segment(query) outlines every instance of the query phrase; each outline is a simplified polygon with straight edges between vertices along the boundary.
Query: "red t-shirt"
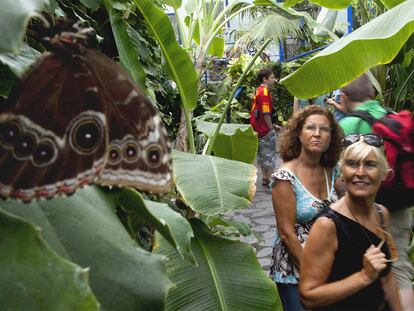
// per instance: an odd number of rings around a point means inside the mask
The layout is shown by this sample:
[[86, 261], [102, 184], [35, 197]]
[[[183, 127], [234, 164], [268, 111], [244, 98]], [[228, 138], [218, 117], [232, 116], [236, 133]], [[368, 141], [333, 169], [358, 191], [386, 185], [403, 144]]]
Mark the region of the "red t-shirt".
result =
[[[270, 92], [266, 86], [260, 85], [257, 89], [252, 101], [252, 106], [250, 116], [250, 123], [255, 131], [257, 132], [259, 137], [265, 136], [270, 130], [266, 123], [264, 119], [264, 114], [271, 115], [272, 111], [272, 105]], [[255, 110], [257, 109], [259, 113], [256, 113], [257, 118], [255, 118]]]

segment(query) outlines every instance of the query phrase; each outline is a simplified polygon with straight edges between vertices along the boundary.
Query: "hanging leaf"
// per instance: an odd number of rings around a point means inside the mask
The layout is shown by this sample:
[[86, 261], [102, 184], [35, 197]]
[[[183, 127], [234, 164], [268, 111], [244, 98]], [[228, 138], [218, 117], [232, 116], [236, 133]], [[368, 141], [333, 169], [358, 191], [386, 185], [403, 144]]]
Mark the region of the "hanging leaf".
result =
[[152, 224], [158, 232], [160, 232], [167, 241], [176, 249], [183, 259], [187, 260], [194, 264], [195, 264], [195, 260], [190, 248], [190, 241], [193, 236], [193, 233], [190, 225], [186, 219], [178, 213], [174, 211], [166, 204], [155, 202], [148, 200], [144, 200], [138, 192], [132, 189], [124, 188], [119, 196], [119, 203], [129, 211], [133, 212], [136, 215], [143, 218]]
[[278, 296], [275, 284], [270, 279], [263, 271], [251, 247], [243, 243], [213, 236], [206, 225], [198, 219], [190, 220], [195, 236], [192, 240], [192, 248], [199, 265], [196, 267], [181, 259], [172, 247], [163, 239], [159, 237], [160, 247], [157, 252], [168, 257], [167, 272], [170, 279], [174, 282], [175, 286], [168, 294], [166, 310], [275, 310]]
[[1, 268], [0, 279], [0, 306], [4, 310], [99, 310], [99, 305], [88, 286], [88, 269], [84, 269], [60, 257], [45, 244], [40, 235], [40, 230], [31, 224], [4, 211], [0, 210], [0, 264]]
[[[130, 237], [116, 216], [111, 199], [96, 187], [88, 186], [78, 191], [69, 198], [58, 197], [45, 201], [36, 201], [29, 204], [25, 204], [10, 200], [2, 202], [1, 208], [13, 214], [17, 215], [41, 228], [43, 238], [58, 254], [82, 267], [90, 267], [90, 285], [94, 293], [104, 310], [163, 310], [166, 294], [171, 284], [165, 275], [165, 268], [163, 259], [139, 248], [137, 244]], [[17, 277], [13, 282], [18, 283]]]
[[134, 0], [134, 2], [144, 18], [159, 44], [165, 58], [171, 77], [175, 82], [180, 93], [183, 104], [186, 109], [191, 110], [195, 108], [197, 103], [197, 86], [198, 78], [193, 64], [187, 52], [181, 48], [177, 42], [173, 29], [167, 15], [162, 10], [155, 6], [151, 0]]
[[99, 9], [102, 3], [102, 0], [80, 0], [81, 3], [85, 5], [85, 6], [93, 11], [95, 11]]
[[280, 81], [285, 85], [292, 94], [300, 98], [311, 98], [331, 91], [339, 88], [347, 84], [372, 67], [381, 64], [386, 64], [393, 60], [408, 39], [414, 31], [414, 0], [408, 0], [400, 5], [386, 12], [362, 26], [350, 34], [338, 40], [309, 60], [297, 70]]
[[[220, 131], [215, 141], [212, 149], [215, 155], [224, 158], [232, 160], [241, 161], [247, 163], [252, 164], [256, 156], [258, 145], [258, 141], [257, 136], [250, 125], [232, 124], [223, 124], [220, 129]], [[198, 130], [210, 137], [213, 133], [217, 125], [217, 123], [208, 122], [197, 120], [196, 124]]]
[[7, 29], [7, 31], [2, 31], [0, 43], [0, 53], [6, 53], [11, 52], [17, 54], [21, 45], [26, 31], [26, 27], [30, 19], [35, 16], [40, 17], [40, 12], [45, 8], [48, 3], [48, 0], [27, 0], [23, 1], [9, 0], [3, 0], [1, 4], [0, 17], [0, 29], [3, 30]]
[[187, 204], [195, 211], [207, 215], [214, 215], [237, 209], [245, 208], [249, 206], [254, 195], [255, 191], [256, 169], [253, 165], [212, 156], [191, 154], [175, 151], [173, 151], [173, 162], [175, 182], [178, 190]]
[[213, 55], [220, 58], [223, 57], [224, 54], [225, 40], [223, 37], [215, 37], [212, 41], [209, 47], [208, 52], [209, 55]]
[[121, 65], [130, 73], [135, 82], [139, 84], [141, 88], [145, 89], [145, 73], [139, 61], [139, 52], [131, 39], [127, 30], [131, 27], [120, 17], [119, 13], [114, 10], [111, 5], [108, 7], [111, 25], [118, 51]]
[[41, 53], [34, 49], [30, 47], [27, 43], [23, 43], [20, 48], [18, 54], [10, 53], [0, 53], [0, 62], [8, 66], [13, 73], [18, 77], [21, 78], [23, 75], [36, 60], [40, 57]]

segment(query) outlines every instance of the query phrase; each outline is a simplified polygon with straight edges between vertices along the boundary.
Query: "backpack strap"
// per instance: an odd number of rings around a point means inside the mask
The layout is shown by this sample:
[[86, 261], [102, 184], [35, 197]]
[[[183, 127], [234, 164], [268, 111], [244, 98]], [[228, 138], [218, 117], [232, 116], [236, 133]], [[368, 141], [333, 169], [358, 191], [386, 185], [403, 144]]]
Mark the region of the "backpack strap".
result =
[[361, 131], [361, 127], [362, 121], [366, 121], [372, 128], [372, 126], [376, 120], [372, 115], [372, 114], [367, 111], [363, 110], [356, 110], [352, 112], [347, 115], [357, 117], [360, 119], [357, 127], [359, 132]]
[[358, 117], [364, 120], [369, 123], [369, 124], [371, 127], [376, 120], [370, 112], [363, 110], [356, 110], [352, 112], [347, 115], [350, 116]]
[[379, 215], [381, 225], [382, 229], [386, 231], [386, 228], [384, 219], [384, 215], [380, 207], [377, 203], [374, 203], [374, 205], [378, 215]]

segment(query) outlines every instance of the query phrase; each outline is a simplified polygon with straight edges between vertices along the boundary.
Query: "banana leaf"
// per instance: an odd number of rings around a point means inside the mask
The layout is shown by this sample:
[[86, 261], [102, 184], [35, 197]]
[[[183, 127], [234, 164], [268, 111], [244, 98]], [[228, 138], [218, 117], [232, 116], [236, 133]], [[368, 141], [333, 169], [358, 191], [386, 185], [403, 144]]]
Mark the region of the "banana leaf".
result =
[[202, 155], [197, 155], [174, 151], [173, 156], [174, 177], [177, 188], [185, 202], [195, 211], [205, 215], [214, 215], [237, 209], [245, 208], [249, 206], [256, 190], [255, 183], [257, 170], [253, 165], [212, 156]]
[[151, 0], [133, 0], [154, 35], [163, 53], [169, 70], [168, 71], [172, 78], [175, 82], [180, 93], [183, 104], [186, 109], [191, 110], [195, 108], [197, 103], [197, 88], [198, 78], [193, 64], [189, 56], [185, 50], [181, 48], [177, 42], [173, 29], [167, 14], [157, 7], [154, 4]]
[[[142, 250], [130, 237], [115, 214], [114, 206], [110, 198], [101, 190], [94, 186], [88, 186], [69, 197], [58, 197], [45, 201], [36, 201], [26, 204], [13, 200], [2, 202], [1, 209], [18, 216], [42, 229], [42, 237], [52, 249], [62, 257], [84, 268], [89, 268], [89, 282], [93, 292], [104, 310], [163, 310], [166, 295], [171, 283], [166, 277], [164, 261], [161, 257]], [[14, 282], [19, 282], [16, 275]]]
[[166, 310], [275, 310], [278, 303], [278, 295], [275, 285], [262, 269], [251, 247], [241, 242], [213, 236], [206, 225], [198, 219], [190, 219], [195, 236], [192, 240], [192, 248], [198, 263], [196, 267], [181, 259], [172, 247], [163, 238], [158, 238], [160, 247], [155, 251], [168, 257], [167, 266], [167, 274], [176, 286], [168, 293]]
[[285, 85], [292, 94], [300, 98], [311, 98], [326, 93], [344, 86], [369, 69], [377, 65], [391, 62], [414, 31], [414, 0], [408, 0], [388, 11], [359, 28], [350, 34], [338, 40], [306, 62], [297, 70], [288, 76], [282, 79], [281, 83]]
[[[212, 148], [213, 151], [216, 156], [247, 163], [252, 164], [256, 156], [258, 145], [258, 140], [257, 136], [250, 125], [236, 124], [223, 124]], [[196, 125], [198, 130], [204, 133], [209, 137], [212, 135], [217, 125], [216, 123], [197, 120]]]
[[0, 29], [2, 30], [0, 44], [0, 53], [5, 53], [9, 52], [13, 53], [17, 53], [22, 43], [26, 31], [26, 27], [30, 19], [35, 16], [43, 19], [39, 13], [45, 8], [48, 3], [48, 0], [27, 0], [23, 1], [9, 0], [3, 0], [1, 4], [0, 17]]
[[0, 210], [0, 261], [1, 268], [0, 279], [0, 301], [1, 309], [8, 310], [99, 310], [99, 305], [92, 293], [88, 283], [88, 269], [84, 269], [59, 256], [52, 250], [47, 245], [41, 237], [40, 229], [27, 221]]

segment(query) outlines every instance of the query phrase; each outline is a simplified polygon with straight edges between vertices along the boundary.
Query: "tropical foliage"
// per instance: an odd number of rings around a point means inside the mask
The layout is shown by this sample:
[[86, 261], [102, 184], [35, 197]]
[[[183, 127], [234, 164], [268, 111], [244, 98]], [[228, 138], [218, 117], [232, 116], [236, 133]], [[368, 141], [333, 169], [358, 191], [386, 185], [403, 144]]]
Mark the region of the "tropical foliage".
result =
[[[156, 310], [181, 308], [195, 309], [198, 302], [187, 298], [191, 294], [204, 298], [203, 303], [231, 310], [239, 309], [241, 303], [259, 306], [264, 310], [273, 310], [277, 302], [276, 286], [263, 272], [250, 246], [213, 235], [216, 229], [208, 226], [200, 220], [187, 220], [197, 214], [213, 227], [218, 224], [232, 226], [245, 234], [250, 233], [241, 224], [221, 219], [223, 212], [249, 206], [254, 195], [256, 170], [251, 164], [234, 161], [235, 151], [228, 152], [226, 139], [232, 141], [232, 148], [240, 148], [236, 142], [247, 130], [251, 148], [243, 161], [251, 163], [257, 143], [249, 128], [224, 128], [221, 135], [225, 141], [214, 144], [214, 154], [222, 154], [229, 159], [175, 152], [173, 162], [176, 188], [164, 198], [143, 194], [130, 189], [105, 189], [92, 186], [79, 190], [72, 196], [24, 204], [15, 200], [2, 201], [0, 207], [0, 221], [3, 225], [0, 247], [8, 256], [2, 256], [2, 263], [9, 273], [0, 273], [0, 301], [4, 306], [11, 302], [32, 305], [33, 309], [52, 310], [62, 307], [84, 310], [104, 309], [113, 310]], [[0, 17], [2, 30], [2, 35], [11, 37], [9, 41], [2, 41], [0, 60], [4, 66], [0, 68], [2, 82], [9, 81], [2, 95], [5, 99], [16, 78], [21, 76], [44, 49], [36, 32], [45, 21], [39, 12], [44, 11], [75, 20], [84, 19], [97, 31], [101, 51], [112, 57], [118, 58], [134, 79], [144, 88], [164, 114], [164, 120], [168, 120], [177, 109], [176, 102], [164, 100], [171, 93], [186, 110], [194, 109], [197, 97], [197, 74], [189, 54], [179, 46], [167, 16], [161, 8], [161, 2], [145, 1], [51, 1], [48, 7], [44, 6], [46, 1], [26, 1], [20, 4], [10, 0], [5, 2]], [[166, 72], [174, 82], [176, 92], [168, 83]], [[191, 293], [186, 285], [193, 284], [195, 275], [197, 281]], [[157, 230], [157, 238], [153, 241], [153, 230]], [[177, 266], [182, 274], [175, 277]], [[54, 20], [49, 19], [52, 29]], [[238, 279], [246, 280], [241, 285]]]

